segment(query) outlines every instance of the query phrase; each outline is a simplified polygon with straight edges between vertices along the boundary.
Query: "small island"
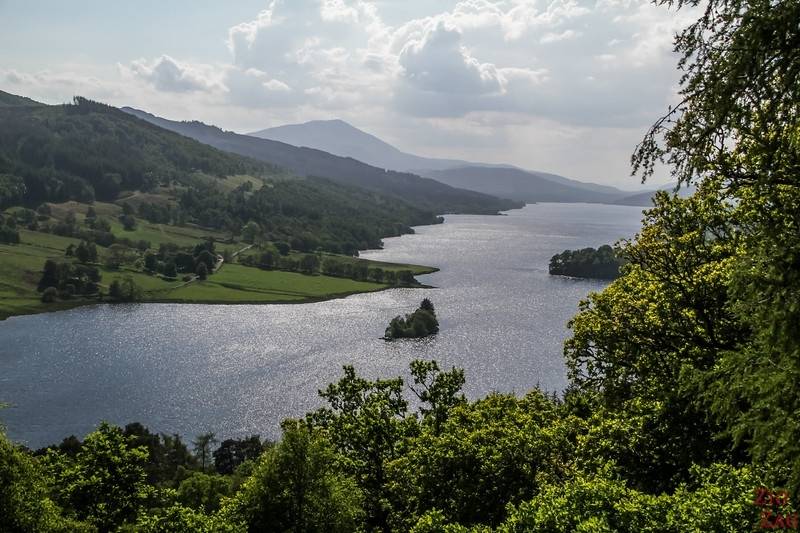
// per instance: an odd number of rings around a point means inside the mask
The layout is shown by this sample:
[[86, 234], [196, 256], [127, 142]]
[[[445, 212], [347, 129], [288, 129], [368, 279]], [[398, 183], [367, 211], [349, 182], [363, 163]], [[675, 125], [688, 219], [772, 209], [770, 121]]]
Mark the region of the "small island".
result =
[[610, 245], [603, 245], [596, 249], [590, 247], [579, 250], [567, 250], [552, 257], [549, 264], [549, 274], [555, 275], [597, 279], [605, 279], [612, 280], [620, 277], [620, 268], [624, 262]]
[[401, 338], [423, 338], [438, 333], [439, 326], [434, 307], [431, 301], [425, 297], [422, 301], [418, 309], [404, 317], [398, 316], [391, 321], [385, 332], [384, 340], [390, 341]]

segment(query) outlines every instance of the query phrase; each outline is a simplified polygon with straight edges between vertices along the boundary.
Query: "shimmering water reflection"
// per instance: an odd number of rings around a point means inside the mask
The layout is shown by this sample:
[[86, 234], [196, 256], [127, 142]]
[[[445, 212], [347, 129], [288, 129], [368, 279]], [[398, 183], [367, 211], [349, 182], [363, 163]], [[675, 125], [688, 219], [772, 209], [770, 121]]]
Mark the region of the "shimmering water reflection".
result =
[[[500, 217], [448, 215], [445, 224], [417, 228], [417, 234], [386, 240], [385, 249], [361, 254], [372, 259], [439, 266], [441, 271], [421, 279], [437, 289], [399, 289], [306, 305], [223, 306], [155, 304], [86, 307], [64, 312], [15, 318], [0, 323], [0, 400], [14, 404], [0, 413], [11, 437], [36, 448], [72, 434], [84, 435], [104, 419], [120, 424], [138, 420], [156, 431], [193, 436], [206, 430], [228, 437], [254, 433], [276, 437], [281, 419], [299, 416], [319, 405], [317, 390], [338, 377], [345, 363], [372, 377], [404, 374], [410, 359], [431, 358], [466, 369], [468, 396], [475, 397], [494, 390], [522, 393], [538, 383], [547, 390], [561, 390], [566, 382], [561, 346], [567, 334], [566, 321], [574, 314], [580, 299], [605, 285], [601, 282], [550, 277], [547, 272], [548, 258], [564, 249], [596, 246], [631, 236], [640, 228], [640, 208], [582, 204], [536, 204]], [[442, 332], [431, 340], [387, 343], [379, 339], [390, 318], [413, 309], [425, 295], [435, 302]]]

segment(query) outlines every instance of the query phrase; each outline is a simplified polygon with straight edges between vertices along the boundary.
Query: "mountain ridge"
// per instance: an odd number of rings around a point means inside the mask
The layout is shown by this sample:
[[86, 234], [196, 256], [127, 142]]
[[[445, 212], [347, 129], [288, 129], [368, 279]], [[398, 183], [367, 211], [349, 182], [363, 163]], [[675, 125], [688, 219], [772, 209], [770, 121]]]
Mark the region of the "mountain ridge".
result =
[[445, 169], [451, 166], [472, 165], [476, 163], [458, 160], [429, 158], [404, 152], [374, 135], [364, 131], [339, 118], [329, 120], [314, 120], [300, 124], [290, 124], [261, 130], [246, 134], [259, 138], [278, 141], [295, 146], [313, 148], [344, 157], [350, 157], [379, 168], [408, 172]]
[[491, 191], [497, 195], [531, 203], [539, 202], [596, 203], [613, 203], [624, 194], [577, 188], [567, 183], [559, 183], [520, 169], [512, 168], [491, 168], [469, 166], [429, 172], [428, 176], [447, 184], [487, 193]]
[[197, 121], [174, 121], [129, 107], [122, 107], [122, 111], [163, 128], [191, 138], [219, 149], [255, 159], [281, 167], [301, 176], [313, 176], [325, 178], [342, 184], [359, 187], [403, 200], [419, 208], [441, 213], [495, 214], [500, 211], [521, 207], [520, 201], [506, 200], [474, 191], [456, 188], [426, 177], [374, 167], [350, 157], [337, 156], [317, 149], [298, 147], [282, 142], [239, 134]]
[[377, 137], [340, 119], [316, 120], [298, 124], [289, 124], [252, 132], [250, 136], [287, 143], [296, 146], [318, 149], [344, 157], [350, 157], [381, 168], [415, 173], [450, 185], [500, 197], [527, 202], [542, 201], [612, 203], [623, 198], [632, 205], [651, 205], [644, 198], [653, 191], [640, 192], [622, 190], [611, 186], [581, 181], [546, 172], [526, 170], [513, 165], [481, 163], [452, 159], [427, 158], [403, 151]]

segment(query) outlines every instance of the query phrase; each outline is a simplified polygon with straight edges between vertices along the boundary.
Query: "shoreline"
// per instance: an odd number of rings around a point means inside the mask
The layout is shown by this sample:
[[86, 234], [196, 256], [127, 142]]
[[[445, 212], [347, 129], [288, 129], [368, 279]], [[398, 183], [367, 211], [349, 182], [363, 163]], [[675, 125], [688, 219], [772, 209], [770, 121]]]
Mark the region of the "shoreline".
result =
[[[311, 296], [298, 299], [266, 301], [260, 300], [243, 300], [231, 301], [209, 300], [195, 300], [160, 298], [145, 299], [135, 302], [118, 302], [91, 300], [57, 301], [41, 309], [27, 308], [22, 312], [9, 315], [0, 315], [0, 324], [14, 318], [68, 311], [81, 307], [102, 306], [157, 304], [202, 305], [236, 306], [241, 305], [296, 305], [316, 303], [346, 298], [355, 295], [376, 293], [394, 289], [435, 289], [435, 286], [420, 283], [413, 286], [384, 286], [369, 290], [359, 290], [340, 292], [318, 297]], [[427, 270], [414, 275], [429, 275], [441, 270], [436, 267], [424, 267], [420, 265], [414, 265]]]

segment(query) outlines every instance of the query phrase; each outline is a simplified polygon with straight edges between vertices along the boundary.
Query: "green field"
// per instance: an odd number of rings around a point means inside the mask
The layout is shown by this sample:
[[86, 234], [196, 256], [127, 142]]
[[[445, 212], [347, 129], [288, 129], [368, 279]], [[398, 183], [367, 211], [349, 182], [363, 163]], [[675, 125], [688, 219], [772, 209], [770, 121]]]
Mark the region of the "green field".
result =
[[[143, 300], [148, 302], [223, 303], [268, 303], [317, 301], [356, 293], [383, 290], [390, 285], [322, 275], [311, 275], [275, 270], [265, 270], [234, 263], [227, 263], [206, 280], [187, 283], [181, 280], [169, 280], [126, 266], [116, 271], [96, 264], [102, 275], [100, 286], [105, 293], [112, 282], [130, 276], [143, 291]], [[71, 260], [64, 255], [68, 246], [79, 244], [79, 239], [24, 229], [19, 229], [21, 244], [10, 245], [0, 244], [0, 319], [18, 315], [53, 311], [99, 302], [96, 298], [78, 298], [46, 304], [41, 302], [37, 287], [45, 260], [50, 259], [62, 262]], [[116, 219], [117, 205], [96, 203], [95, 210], [102, 216], [107, 216], [114, 234], [134, 241], [146, 240], [154, 250], [162, 243], [173, 243], [183, 247], [192, 247], [210, 236], [218, 240], [217, 249], [220, 254], [223, 250], [236, 251], [246, 247], [245, 243], [233, 241], [218, 242], [228, 237], [219, 232], [191, 226], [181, 227], [149, 223], [138, 219], [135, 231], [125, 231]], [[365, 262], [368, 266], [396, 271], [409, 270], [418, 275], [432, 272], [437, 269], [422, 266], [383, 263], [342, 256], [332, 256], [342, 261]], [[71, 211], [79, 221], [83, 220], [87, 205], [70, 202], [65, 204], [53, 204], [53, 217], [60, 219]], [[257, 248], [245, 253], [261, 253]], [[99, 248], [101, 260], [105, 249]]]
[[220, 271], [204, 281], [199, 281], [165, 293], [161, 299], [168, 301], [230, 303], [257, 302], [293, 302], [317, 300], [361, 292], [368, 292], [387, 288], [387, 285], [319, 275], [305, 275], [291, 272], [275, 271], [267, 271], [240, 265], [233, 264], [224, 266]]
[[122, 224], [115, 220], [111, 222], [111, 231], [118, 237], [137, 241], [141, 240], [148, 241], [156, 249], [160, 243], [172, 243], [182, 247], [192, 246], [209, 237], [213, 237], [217, 240], [224, 240], [230, 237], [220, 232], [192, 227], [181, 227], [149, 223], [138, 219], [136, 227], [132, 232], [124, 230]]
[[[0, 318], [20, 314], [25, 314], [45, 311], [45, 304], [40, 303], [36, 288], [44, 262], [50, 258], [63, 258], [65, 249], [71, 244], [77, 244], [78, 240], [69, 238], [25, 230], [20, 230], [20, 236], [23, 244], [15, 245], [0, 244]], [[72, 307], [72, 301], [61, 307]]]

